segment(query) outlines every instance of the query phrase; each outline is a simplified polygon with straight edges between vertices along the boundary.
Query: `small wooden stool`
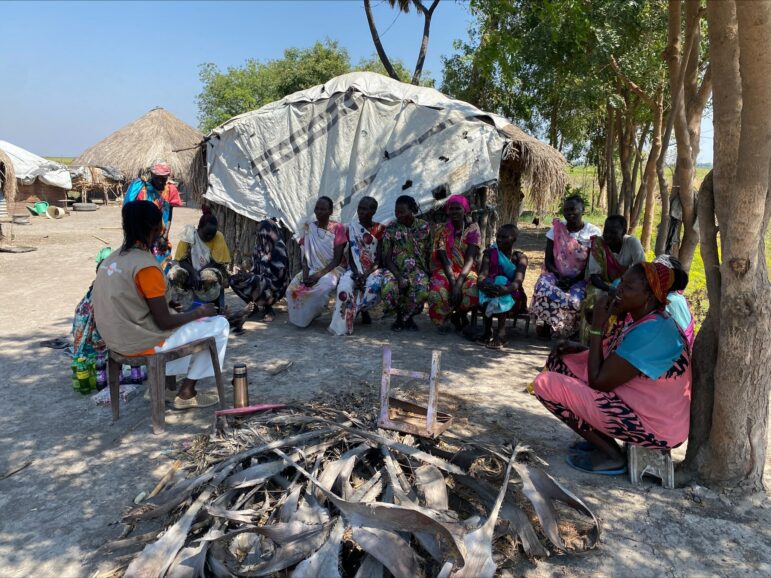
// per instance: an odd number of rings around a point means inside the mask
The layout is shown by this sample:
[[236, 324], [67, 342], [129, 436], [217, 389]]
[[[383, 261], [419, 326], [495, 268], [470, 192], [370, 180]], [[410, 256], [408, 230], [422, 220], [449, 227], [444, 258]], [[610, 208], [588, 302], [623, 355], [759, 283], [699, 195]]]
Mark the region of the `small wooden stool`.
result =
[[642, 477], [647, 474], [651, 476], [659, 478], [663, 487], [667, 489], [674, 489], [674, 467], [670, 450], [660, 450], [653, 448], [647, 448], [631, 444], [626, 444], [628, 467], [630, 482], [634, 485], [638, 485], [642, 482]]
[[219, 407], [223, 410], [225, 396], [216, 345], [215, 337], [209, 337], [191, 342], [177, 348], [151, 355], [127, 356], [111, 351], [108, 360], [108, 370], [111, 406], [114, 421], [119, 420], [119, 388], [120, 370], [123, 365], [147, 365], [148, 374], [153, 433], [158, 434], [165, 430], [165, 391], [166, 363], [209, 349], [210, 353], [220, 402]]

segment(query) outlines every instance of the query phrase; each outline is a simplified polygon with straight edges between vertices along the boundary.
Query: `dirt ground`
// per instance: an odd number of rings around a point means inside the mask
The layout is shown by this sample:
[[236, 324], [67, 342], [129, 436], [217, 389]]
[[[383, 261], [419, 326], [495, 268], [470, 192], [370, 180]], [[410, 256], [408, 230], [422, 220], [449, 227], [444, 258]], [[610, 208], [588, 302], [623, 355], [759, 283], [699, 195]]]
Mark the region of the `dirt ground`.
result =
[[[574, 436], [524, 390], [542, 365], [548, 348], [518, 327], [505, 351], [492, 352], [453, 336], [441, 337], [431, 330], [426, 316], [419, 317], [420, 332], [395, 334], [388, 330], [388, 321], [378, 321], [369, 327], [357, 327], [354, 337], [336, 339], [327, 334], [328, 314], [303, 331], [289, 325], [283, 308], [272, 325], [248, 321], [245, 334], [230, 337], [225, 373], [229, 376], [236, 361], [248, 364], [251, 402], [307, 400], [334, 394], [369, 392], [378, 388], [382, 346], [391, 345], [396, 368], [427, 370], [433, 348], [442, 351], [441, 404], [456, 416], [455, 433], [528, 444], [549, 464], [548, 472], [587, 501], [603, 522], [603, 542], [597, 550], [580, 556], [560, 556], [534, 563], [522, 560], [503, 574], [518, 576], [771, 576], [771, 512], [767, 498], [738, 504], [728, 497], [690, 488], [667, 490], [649, 482], [633, 488], [626, 477], [608, 478], [577, 473], [564, 463], [565, 451]], [[114, 249], [121, 241], [119, 208], [109, 206], [94, 213], [75, 213], [59, 221], [36, 218], [30, 227], [14, 226], [17, 244], [37, 246], [36, 252], [21, 254], [0, 253], [0, 328], [0, 575], [4, 577], [41, 576], [91, 576], [106, 561], [96, 550], [121, 532], [120, 514], [140, 491], [149, 491], [166, 470], [174, 450], [211, 425], [211, 410], [167, 414], [167, 433], [156, 437], [151, 434], [149, 405], [141, 396], [122, 406], [121, 419], [113, 425], [109, 408], [100, 407], [71, 390], [68, 355], [38, 346], [40, 341], [69, 334], [73, 311], [93, 278], [95, 253], [108, 242]], [[536, 258], [543, 245], [543, 230], [528, 229], [520, 242]], [[183, 224], [197, 221], [196, 211], [184, 209], [175, 212], [173, 233], [179, 234]], [[272, 377], [264, 370], [275, 360], [292, 360], [291, 369]], [[532, 288], [540, 262], [533, 259], [528, 281]]]

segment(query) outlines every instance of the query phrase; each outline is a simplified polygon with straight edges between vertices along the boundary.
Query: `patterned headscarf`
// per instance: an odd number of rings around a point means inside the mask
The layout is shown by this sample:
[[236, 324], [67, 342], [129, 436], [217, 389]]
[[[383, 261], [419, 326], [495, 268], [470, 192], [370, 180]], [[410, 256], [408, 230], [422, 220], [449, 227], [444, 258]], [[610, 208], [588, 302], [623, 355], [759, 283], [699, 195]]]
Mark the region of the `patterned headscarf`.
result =
[[667, 296], [675, 280], [675, 275], [672, 269], [661, 263], [642, 262], [641, 265], [645, 273], [645, 277], [654, 295], [659, 302], [666, 305], [668, 302]]
[[[461, 195], [451, 195], [448, 199], [445, 206], [445, 211], [449, 213], [449, 208], [452, 203], [458, 203], [463, 207], [465, 215], [472, 211], [471, 210], [469, 202], [467, 198]], [[455, 229], [450, 219], [447, 219], [447, 225], [448, 231], [447, 248], [449, 251], [453, 249], [455, 242]]]
[[170, 176], [171, 172], [171, 168], [169, 164], [164, 162], [158, 162], [153, 164], [150, 170], [151, 174], [157, 176]]

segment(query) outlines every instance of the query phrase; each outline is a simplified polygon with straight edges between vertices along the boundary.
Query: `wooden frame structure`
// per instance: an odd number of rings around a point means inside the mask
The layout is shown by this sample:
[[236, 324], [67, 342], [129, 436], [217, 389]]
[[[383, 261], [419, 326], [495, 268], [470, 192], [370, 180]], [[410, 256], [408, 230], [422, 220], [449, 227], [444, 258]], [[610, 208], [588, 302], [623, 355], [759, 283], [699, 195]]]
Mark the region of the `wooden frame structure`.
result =
[[[391, 367], [392, 353], [390, 347], [384, 347], [380, 399], [380, 412], [378, 420], [378, 427], [412, 434], [424, 437], [435, 438], [442, 434], [452, 423], [453, 417], [448, 414], [437, 410], [438, 400], [438, 384], [441, 367], [441, 352], [436, 350], [432, 351], [432, 360], [430, 373], [397, 369]], [[390, 396], [391, 376], [399, 376], [428, 381], [429, 392], [428, 406], [424, 407]]]

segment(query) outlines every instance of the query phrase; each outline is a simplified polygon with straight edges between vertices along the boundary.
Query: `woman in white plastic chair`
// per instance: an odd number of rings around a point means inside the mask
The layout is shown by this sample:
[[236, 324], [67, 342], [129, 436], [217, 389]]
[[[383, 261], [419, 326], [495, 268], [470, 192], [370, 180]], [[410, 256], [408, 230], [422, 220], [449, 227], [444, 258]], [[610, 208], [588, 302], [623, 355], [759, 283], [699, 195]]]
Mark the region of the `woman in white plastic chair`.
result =
[[[162, 212], [150, 201], [135, 201], [125, 204], [122, 210], [124, 245], [108, 257], [99, 268], [93, 291], [94, 316], [97, 328], [109, 349], [124, 355], [149, 355], [169, 350], [206, 337], [215, 337], [220, 366], [224, 365], [229, 329], [227, 318], [215, 315], [215, 306], [207, 303], [187, 313], [175, 313], [170, 309], [177, 304], [166, 302], [166, 280], [158, 263], [151, 252], [152, 245], [163, 232]], [[197, 392], [195, 387], [197, 380], [215, 375], [208, 350], [166, 364], [167, 400], [176, 409], [187, 409], [212, 406], [219, 402], [217, 395], [210, 392]], [[177, 391], [176, 375], [186, 375]]]

